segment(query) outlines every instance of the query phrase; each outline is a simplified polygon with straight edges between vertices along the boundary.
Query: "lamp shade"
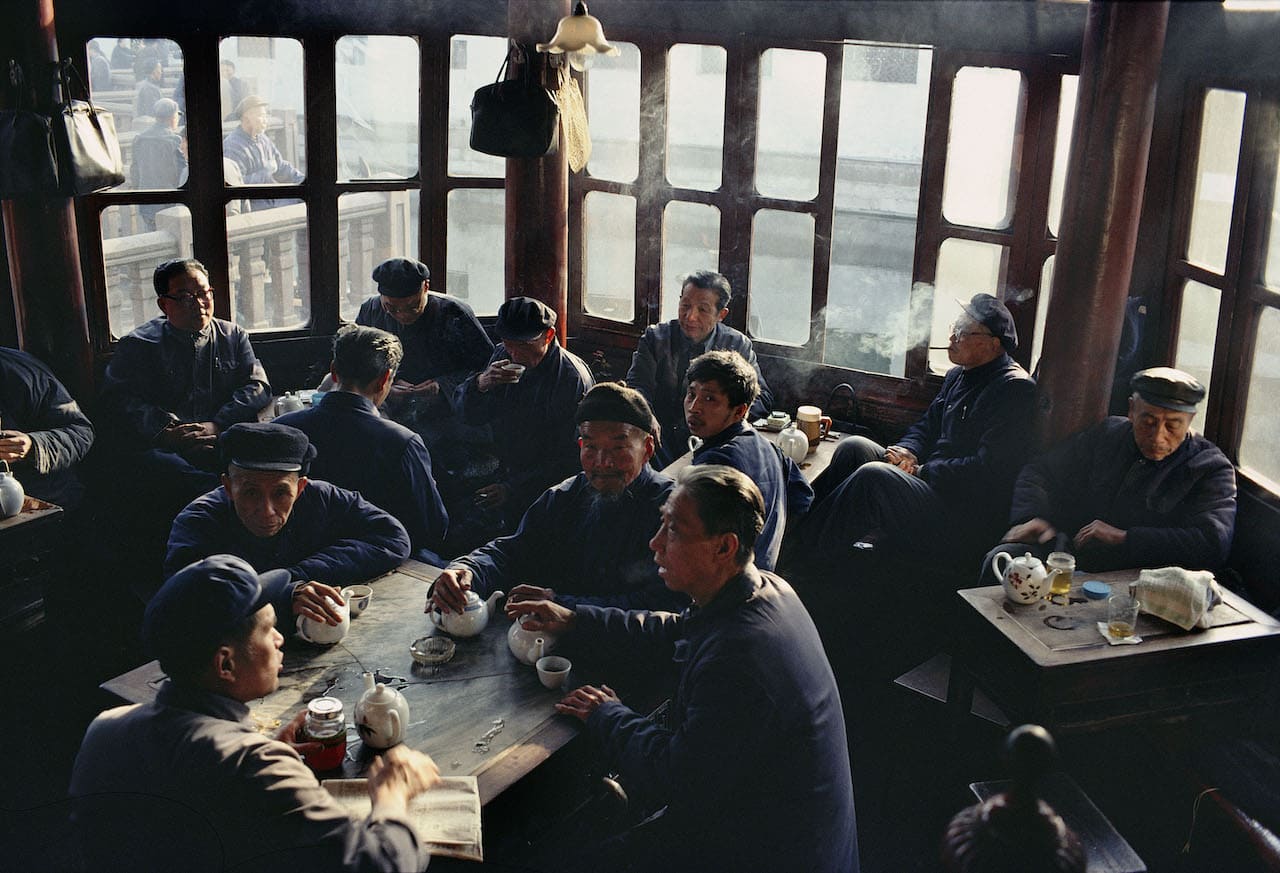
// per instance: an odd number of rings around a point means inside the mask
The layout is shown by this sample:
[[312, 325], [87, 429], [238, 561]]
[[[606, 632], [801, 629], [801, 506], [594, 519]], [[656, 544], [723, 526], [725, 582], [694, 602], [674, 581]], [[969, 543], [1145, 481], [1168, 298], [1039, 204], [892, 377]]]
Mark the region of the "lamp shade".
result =
[[616, 55], [620, 53], [619, 49], [606, 41], [601, 24], [598, 19], [588, 13], [586, 3], [578, 2], [573, 15], [562, 18], [550, 43], [539, 43], [535, 46], [539, 52], [557, 54], [564, 53]]

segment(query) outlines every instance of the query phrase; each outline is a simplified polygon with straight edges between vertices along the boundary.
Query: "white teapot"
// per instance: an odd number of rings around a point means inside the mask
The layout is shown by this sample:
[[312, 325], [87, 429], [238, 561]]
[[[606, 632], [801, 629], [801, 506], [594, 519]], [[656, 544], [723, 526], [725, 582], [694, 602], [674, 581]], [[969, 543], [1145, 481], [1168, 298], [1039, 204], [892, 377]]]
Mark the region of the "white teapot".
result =
[[782, 453], [798, 464], [803, 463], [809, 451], [809, 442], [807, 436], [796, 428], [793, 422], [781, 432], [777, 440], [777, 444]]
[[325, 646], [337, 644], [345, 637], [350, 628], [350, 604], [345, 602], [340, 607], [332, 597], [326, 597], [326, 603], [340, 614], [341, 618], [337, 625], [331, 625], [326, 622], [301, 615], [297, 616], [296, 623], [297, 635], [309, 643]]
[[365, 672], [363, 676], [365, 691], [354, 709], [354, 718], [357, 729], [364, 744], [373, 748], [389, 748], [403, 741], [409, 721], [409, 709], [407, 701], [400, 692], [376, 681], [373, 673]]
[[557, 642], [556, 636], [545, 631], [535, 631], [525, 628], [523, 622], [530, 617], [526, 615], [513, 622], [508, 630], [507, 639], [509, 649], [518, 660], [527, 665], [534, 665], [538, 659], [550, 653]]
[[24, 504], [25, 494], [22, 484], [11, 472], [7, 462], [0, 460], [0, 464], [4, 464], [4, 469], [0, 474], [0, 518], [6, 518], [18, 515], [21, 511]]
[[1049, 589], [1047, 571], [1041, 561], [1028, 552], [1021, 557], [1015, 559], [1002, 550], [992, 559], [992, 570], [1002, 584], [1007, 599], [1017, 604], [1029, 604], [1038, 601]]
[[505, 595], [501, 590], [494, 591], [487, 600], [481, 600], [474, 591], [466, 590], [466, 604], [462, 613], [444, 612], [434, 605], [429, 613], [432, 623], [453, 637], [469, 637], [480, 633], [487, 625], [491, 614], [496, 608], [497, 601]]

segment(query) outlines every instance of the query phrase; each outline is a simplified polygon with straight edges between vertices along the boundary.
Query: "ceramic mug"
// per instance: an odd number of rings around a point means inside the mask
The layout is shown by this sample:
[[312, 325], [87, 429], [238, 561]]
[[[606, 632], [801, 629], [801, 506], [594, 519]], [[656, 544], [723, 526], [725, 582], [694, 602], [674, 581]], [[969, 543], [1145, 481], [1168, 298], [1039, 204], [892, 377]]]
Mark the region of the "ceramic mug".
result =
[[371, 586], [360, 584], [344, 588], [341, 593], [348, 606], [351, 618], [358, 617], [368, 606], [372, 598], [373, 590]]
[[803, 432], [807, 438], [811, 447], [815, 447], [818, 443], [829, 431], [832, 425], [832, 419], [828, 416], [823, 416], [820, 407], [806, 405], [798, 407], [796, 417], [797, 428]]

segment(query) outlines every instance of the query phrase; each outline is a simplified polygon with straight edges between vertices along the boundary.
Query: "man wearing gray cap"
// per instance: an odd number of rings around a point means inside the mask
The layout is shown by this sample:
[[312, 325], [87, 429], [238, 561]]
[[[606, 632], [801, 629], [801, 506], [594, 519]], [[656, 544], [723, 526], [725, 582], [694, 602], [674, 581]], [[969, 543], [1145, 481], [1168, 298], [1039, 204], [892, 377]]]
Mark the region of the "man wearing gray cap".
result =
[[358, 494], [305, 476], [315, 451], [303, 431], [273, 422], [241, 424], [230, 428], [219, 441], [226, 469], [220, 486], [190, 503], [172, 523], [164, 566], [166, 578], [192, 562], [214, 554], [234, 554], [263, 569], [287, 569], [292, 583], [283, 587], [276, 603], [279, 615], [306, 614], [335, 624], [340, 616], [326, 604], [325, 596], [341, 601], [337, 588], [378, 576], [398, 566], [410, 553], [410, 538], [399, 521]]
[[[233, 113], [240, 123], [223, 140], [224, 158], [233, 162], [239, 170], [244, 185], [299, 184], [305, 180], [305, 175], [284, 158], [280, 150], [265, 132], [270, 124], [269, 101], [258, 95], [249, 95], [239, 102]], [[301, 202], [296, 199], [255, 199], [247, 200], [251, 209], [260, 210]]]
[[512, 528], [527, 509], [545, 490], [575, 473], [578, 467], [574, 414], [581, 399], [594, 382], [590, 371], [584, 361], [559, 345], [556, 335], [557, 313], [547, 305], [530, 297], [511, 297], [499, 309], [495, 329], [501, 340], [484, 370], [470, 377], [457, 390], [454, 402], [468, 425], [490, 425], [500, 467], [494, 481], [476, 490], [472, 499], [481, 510], [495, 512]]
[[1031, 553], [1043, 558], [1052, 550], [1072, 551], [1081, 570], [1100, 571], [1124, 568], [1178, 566], [1189, 569], [1216, 569], [1226, 562], [1233, 535], [1236, 507], [1234, 466], [1214, 444], [1189, 429], [1198, 406], [1205, 396], [1205, 388], [1187, 373], [1165, 366], [1134, 373], [1127, 417], [1112, 416], [1072, 436], [1026, 466], [1017, 477], [1010, 517], [1011, 527], [1003, 536], [1004, 542], [986, 555], [983, 572], [997, 552]]
[[[516, 531], [453, 561], [432, 586], [431, 601], [445, 610], [461, 612], [469, 589], [486, 598], [494, 589], [507, 589], [510, 601], [550, 599], [569, 607], [582, 604], [639, 609], [681, 609], [689, 604], [686, 596], [665, 588], [647, 544], [659, 527], [661, 508], [672, 488], [672, 480], [648, 465], [657, 445], [657, 421], [641, 393], [614, 381], [593, 386], [578, 405], [575, 415], [582, 472], [545, 491], [523, 516]], [[555, 560], [547, 560], [548, 544], [555, 544]]]
[[88, 728], [72, 772], [73, 827], [90, 869], [295, 869], [421, 870], [429, 858], [407, 813], [408, 802], [440, 781], [435, 763], [426, 755], [397, 745], [372, 762], [367, 776], [372, 812], [364, 820], [353, 818], [321, 785], [299, 755], [311, 750], [298, 736], [305, 710], [270, 739], [253, 724], [247, 703], [276, 691], [283, 656], [271, 601], [290, 576], [280, 569], [259, 575], [247, 562], [230, 555], [216, 555], [178, 571], [149, 602], [142, 627], [143, 643], [168, 675], [153, 703], [120, 707], [101, 713]]

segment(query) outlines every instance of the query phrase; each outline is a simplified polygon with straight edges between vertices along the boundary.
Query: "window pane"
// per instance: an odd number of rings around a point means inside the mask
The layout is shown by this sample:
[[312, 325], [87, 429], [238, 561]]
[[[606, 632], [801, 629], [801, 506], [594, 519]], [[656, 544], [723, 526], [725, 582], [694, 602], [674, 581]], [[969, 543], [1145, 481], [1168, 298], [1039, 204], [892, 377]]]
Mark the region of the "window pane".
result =
[[1272, 288], [1280, 287], [1280, 185], [1276, 185], [1271, 213], [1269, 219], [1266, 260], [1263, 270], [1263, 280], [1265, 284]]
[[[152, 279], [154, 268], [164, 260], [190, 255], [191, 219], [188, 207], [178, 204], [155, 204], [144, 207], [129, 205], [107, 207], [100, 214], [109, 329], [113, 336], [120, 337], [159, 314]], [[147, 232], [140, 211], [144, 208], [154, 211], [155, 232]]]
[[1269, 481], [1272, 491], [1280, 493], [1280, 440], [1275, 439], [1280, 427], [1280, 405], [1275, 402], [1280, 393], [1280, 310], [1268, 308], [1263, 310], [1260, 318], [1245, 410], [1239, 458], [1241, 467], [1263, 476]]
[[832, 238], [824, 362], [884, 374], [903, 375], [904, 369], [923, 143], [932, 51], [909, 47], [845, 45]]
[[[390, 257], [418, 258], [418, 241], [419, 191], [411, 190], [343, 194], [338, 199], [339, 225], [338, 231], [339, 261], [340, 314], [344, 320], [354, 321], [361, 304], [377, 291], [370, 276], [375, 266]], [[444, 287], [437, 276], [436, 283]]]
[[336, 114], [338, 129], [338, 176], [340, 180], [375, 178], [405, 178], [417, 173], [419, 158], [418, 44], [414, 38], [399, 36], [346, 36], [336, 42]]
[[[223, 124], [224, 177], [227, 185], [297, 184], [305, 179], [305, 114], [302, 47], [298, 40], [272, 37], [229, 37], [220, 42], [223, 108], [226, 112]], [[283, 204], [270, 200], [254, 200], [253, 208], [270, 208]]]
[[962, 312], [958, 301], [968, 301], [975, 293], [984, 292], [998, 296], [998, 290], [1003, 281], [1008, 251], [1008, 247], [952, 238], [944, 241], [939, 251], [930, 336], [929, 366], [934, 373], [945, 373], [952, 365], [947, 355], [949, 326]]
[[809, 201], [818, 194], [818, 186], [825, 84], [825, 57], [819, 53], [786, 49], [768, 49], [762, 53], [760, 65], [760, 97], [755, 185], [760, 195]]
[[126, 179], [113, 191], [177, 189], [186, 183], [185, 102], [183, 55], [179, 47], [173, 40], [153, 38], [102, 37], [86, 43], [86, 79], [95, 105], [111, 111], [119, 140]]
[[447, 200], [447, 272], [445, 290], [451, 295], [467, 301], [477, 315], [495, 315], [505, 296], [505, 192], [500, 189], [455, 189], [449, 192]]
[[589, 314], [627, 322], [634, 318], [636, 230], [636, 202], [634, 197], [597, 192], [586, 194], [584, 202], [584, 236], [586, 242], [584, 264], [584, 307]]
[[614, 41], [613, 45], [622, 50], [618, 56], [593, 55], [591, 68], [584, 76], [586, 107], [590, 129], [592, 152], [586, 168], [590, 176], [621, 182], [633, 182], [638, 175], [639, 145], [640, 55], [635, 44]]
[[451, 40], [451, 64], [449, 80], [448, 151], [448, 174], [457, 176], [502, 177], [505, 173], [505, 159], [471, 150], [469, 146], [471, 127], [470, 103], [475, 90], [494, 81], [507, 53], [508, 40], [502, 37], [463, 35], [454, 35]]
[[1079, 77], [1075, 75], [1064, 75], [1061, 82], [1058, 119], [1048, 209], [1048, 227], [1050, 235], [1057, 237], [1059, 233], [1063, 194], [1076, 108]]
[[305, 326], [310, 317], [309, 252], [306, 207], [302, 202], [265, 208], [262, 200], [250, 200], [246, 205], [234, 200], [227, 208], [227, 233], [232, 320], [249, 330], [292, 329]]
[[1187, 250], [1187, 260], [1219, 273], [1224, 273], [1246, 96], [1240, 92], [1208, 88], [1205, 95], [1200, 143], [1196, 169], [1196, 180]]
[[668, 320], [676, 316], [681, 288], [680, 282], [683, 276], [698, 270], [719, 270], [720, 210], [711, 205], [672, 201], [665, 208], [663, 221], [662, 292], [660, 319]]
[[996, 229], [1008, 227], [1011, 222], [1019, 169], [1025, 97], [1024, 75], [1019, 71], [999, 68], [964, 67], [958, 71], [954, 80], [943, 198], [943, 215], [951, 223]]
[[1052, 287], [1052, 282], [1056, 255], [1050, 255], [1046, 260], [1042, 268], [1038, 295], [1031, 355], [1030, 362], [1030, 369], [1033, 373], [1038, 364], [1043, 346], [1045, 327]]
[[753, 220], [748, 303], [748, 331], [752, 336], [776, 342], [799, 345], [809, 340], [812, 297], [813, 252], [815, 223], [812, 215], [774, 210], [759, 210]]
[[[1218, 289], [1193, 281], [1187, 281], [1183, 287], [1182, 304], [1175, 355], [1175, 366], [1191, 374], [1208, 389], [1210, 385], [1221, 294]], [[1208, 409], [1208, 393], [1201, 407], [1202, 412]], [[1203, 428], [1203, 420], [1199, 424]]]
[[718, 46], [679, 44], [668, 51], [666, 175], [671, 185], [710, 191], [720, 188], [724, 134], [725, 76], [725, 48]]

